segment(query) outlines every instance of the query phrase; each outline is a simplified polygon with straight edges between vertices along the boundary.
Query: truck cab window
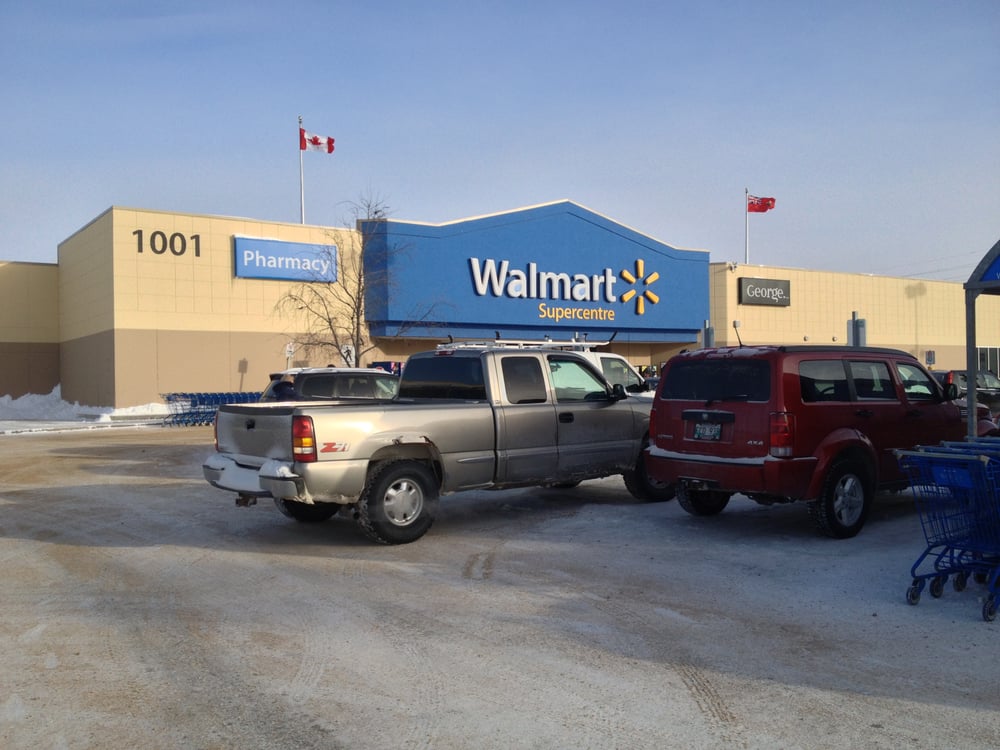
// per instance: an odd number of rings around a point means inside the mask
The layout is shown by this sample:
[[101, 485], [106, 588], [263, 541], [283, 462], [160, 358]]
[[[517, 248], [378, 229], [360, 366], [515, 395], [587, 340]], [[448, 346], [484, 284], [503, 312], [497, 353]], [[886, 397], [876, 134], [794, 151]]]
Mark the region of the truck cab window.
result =
[[508, 356], [501, 359], [501, 368], [504, 376], [507, 399], [511, 404], [520, 404], [543, 403], [547, 401], [547, 392], [539, 360], [535, 357], [515, 356]]

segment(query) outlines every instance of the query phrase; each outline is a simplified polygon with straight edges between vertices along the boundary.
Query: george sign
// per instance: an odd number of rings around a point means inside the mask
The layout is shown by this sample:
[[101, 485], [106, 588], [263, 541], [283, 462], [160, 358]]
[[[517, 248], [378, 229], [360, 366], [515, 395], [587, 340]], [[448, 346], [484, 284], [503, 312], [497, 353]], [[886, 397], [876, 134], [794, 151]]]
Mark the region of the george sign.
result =
[[763, 279], [757, 278], [739, 278], [739, 304], [773, 306], [790, 306], [790, 280]]
[[338, 249], [336, 245], [323, 245], [285, 242], [281, 241], [234, 236], [235, 269], [234, 276], [242, 278], [250, 278], [329, 283], [337, 280]]

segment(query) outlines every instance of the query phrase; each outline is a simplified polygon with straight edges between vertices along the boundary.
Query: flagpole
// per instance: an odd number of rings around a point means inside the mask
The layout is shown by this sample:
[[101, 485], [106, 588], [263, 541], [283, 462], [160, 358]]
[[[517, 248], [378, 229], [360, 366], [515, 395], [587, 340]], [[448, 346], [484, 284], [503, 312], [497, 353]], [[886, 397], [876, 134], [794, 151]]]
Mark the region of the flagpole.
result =
[[[300, 155], [300, 209], [301, 223], [305, 225], [304, 191], [303, 160], [301, 144], [300, 140], [299, 157]], [[299, 116], [298, 119], [300, 131], [301, 131], [303, 120], [302, 116]]]
[[748, 218], [749, 212], [748, 207], [749, 193], [748, 188], [745, 188], [744, 215], [745, 213], [745, 264], [749, 265], [749, 250], [748, 231], [749, 223]]

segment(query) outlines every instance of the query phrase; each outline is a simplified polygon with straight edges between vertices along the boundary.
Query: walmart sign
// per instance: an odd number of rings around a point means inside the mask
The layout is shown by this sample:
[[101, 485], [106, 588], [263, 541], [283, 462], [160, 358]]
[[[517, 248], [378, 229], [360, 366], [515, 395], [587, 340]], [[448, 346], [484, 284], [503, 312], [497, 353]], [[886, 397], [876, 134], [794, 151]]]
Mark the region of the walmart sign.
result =
[[617, 336], [617, 341], [695, 342], [709, 313], [708, 252], [676, 249], [565, 200], [510, 212], [437, 225], [384, 219], [361, 224], [366, 237], [365, 269], [372, 281], [366, 288], [366, 314], [373, 336], [446, 337], [491, 338], [499, 331], [507, 338], [567, 338], [582, 331], [593, 339]]
[[336, 245], [320, 245], [241, 237], [235, 236], [234, 241], [235, 263], [235, 276], [242, 278], [272, 279], [309, 282], [335, 282], [337, 277], [338, 249]]

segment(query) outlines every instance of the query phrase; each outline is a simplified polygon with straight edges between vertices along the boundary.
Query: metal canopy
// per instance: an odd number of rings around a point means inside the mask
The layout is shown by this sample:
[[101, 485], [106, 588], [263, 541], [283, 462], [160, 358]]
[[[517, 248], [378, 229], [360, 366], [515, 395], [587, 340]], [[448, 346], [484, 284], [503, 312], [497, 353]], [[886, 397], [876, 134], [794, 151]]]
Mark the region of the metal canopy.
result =
[[968, 281], [964, 284], [966, 308], [966, 336], [967, 358], [966, 364], [967, 380], [967, 435], [974, 438], [977, 433], [976, 394], [975, 387], [979, 366], [976, 341], [976, 317], [975, 310], [976, 300], [980, 294], [1000, 295], [1000, 240], [986, 254], [973, 272]]

